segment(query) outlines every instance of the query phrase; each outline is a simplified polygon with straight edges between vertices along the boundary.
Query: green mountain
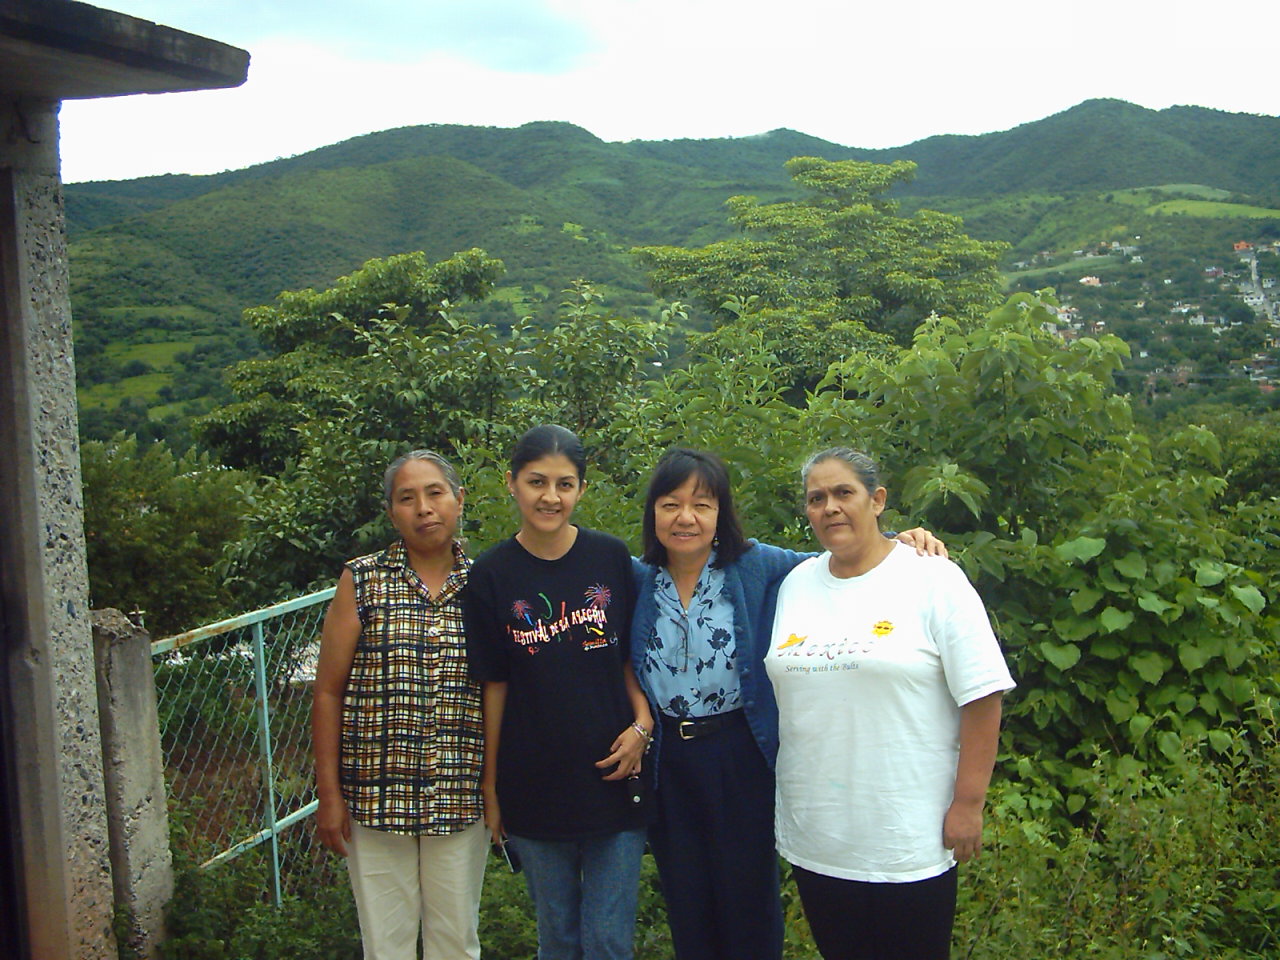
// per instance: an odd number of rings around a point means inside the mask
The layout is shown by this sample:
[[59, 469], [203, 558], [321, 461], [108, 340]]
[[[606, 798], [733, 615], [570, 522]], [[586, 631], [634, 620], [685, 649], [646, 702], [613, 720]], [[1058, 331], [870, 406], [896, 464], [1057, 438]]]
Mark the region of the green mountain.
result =
[[1228, 113], [1197, 107], [1176, 106], [1158, 112], [1117, 100], [1091, 100], [1058, 114], [1004, 132], [975, 136], [937, 136], [896, 149], [870, 152], [869, 160], [912, 159], [920, 165], [914, 192], [930, 195], [974, 195], [1036, 192], [1101, 191], [1170, 183], [1209, 184], [1235, 193], [1275, 195], [1280, 188], [1280, 117]]
[[301, 155], [211, 176], [167, 176], [66, 186], [82, 407], [91, 434], [137, 424], [140, 417], [181, 419], [200, 409], [217, 390], [220, 368], [253, 350], [252, 338], [239, 323], [242, 309], [270, 301], [280, 290], [324, 286], [371, 258], [421, 248], [433, 259], [478, 245], [506, 262], [505, 288], [478, 310], [488, 320], [549, 315], [569, 281], [581, 276], [600, 284], [615, 309], [648, 310], [653, 302], [628, 251], [642, 244], [702, 244], [726, 234], [722, 202], [732, 195], [784, 196], [790, 185], [782, 164], [797, 154], [870, 160], [912, 159], [920, 169], [902, 201], [962, 213], [972, 235], [1014, 243], [1015, 252], [1084, 244], [1114, 234], [1150, 232], [1172, 218], [1123, 190], [1165, 184], [1200, 185], [1216, 197], [1280, 207], [1280, 119], [1184, 107], [1153, 111], [1115, 100], [1096, 100], [1012, 130], [972, 137], [938, 136], [890, 150], [857, 150], [784, 129], [747, 138], [610, 143], [568, 123], [538, 122], [511, 129], [439, 125], [402, 128], [359, 137]]

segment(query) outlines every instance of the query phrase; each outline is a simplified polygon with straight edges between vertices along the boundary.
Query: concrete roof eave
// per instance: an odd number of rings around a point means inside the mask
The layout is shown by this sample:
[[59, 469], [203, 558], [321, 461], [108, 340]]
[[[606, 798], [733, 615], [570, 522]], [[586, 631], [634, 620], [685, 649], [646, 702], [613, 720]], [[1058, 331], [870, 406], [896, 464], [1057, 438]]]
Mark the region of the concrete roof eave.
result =
[[53, 100], [75, 99], [236, 87], [246, 81], [249, 52], [222, 43], [73, 0], [0, 0], [0, 93]]

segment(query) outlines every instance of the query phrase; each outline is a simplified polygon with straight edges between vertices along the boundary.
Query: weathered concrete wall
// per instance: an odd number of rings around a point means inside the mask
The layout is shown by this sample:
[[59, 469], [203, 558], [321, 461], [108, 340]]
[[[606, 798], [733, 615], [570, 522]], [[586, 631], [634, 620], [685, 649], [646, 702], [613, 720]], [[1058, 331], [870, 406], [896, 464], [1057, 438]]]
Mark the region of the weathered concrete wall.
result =
[[111, 860], [116, 904], [128, 908], [134, 924], [128, 944], [142, 957], [154, 957], [165, 935], [164, 910], [173, 894], [173, 874], [169, 838], [163, 760], [158, 723], [157, 704], [149, 635], [116, 609], [93, 611], [92, 619], [103, 752]]
[[0, 167], [7, 167], [29, 174], [56, 177], [60, 176], [60, 160], [58, 150], [58, 128], [57, 117], [59, 106], [57, 102], [7, 93], [0, 87]]
[[3, 356], [0, 367], [0, 437], [5, 453], [0, 471], [0, 514], [5, 530], [0, 584], [4, 589], [6, 710], [13, 729], [21, 852], [31, 952], [36, 957], [114, 958], [116, 951], [110, 925], [113, 906], [104, 787], [85, 561], [74, 370], [63, 203], [57, 171], [57, 104], [0, 98], [0, 230], [0, 316]]

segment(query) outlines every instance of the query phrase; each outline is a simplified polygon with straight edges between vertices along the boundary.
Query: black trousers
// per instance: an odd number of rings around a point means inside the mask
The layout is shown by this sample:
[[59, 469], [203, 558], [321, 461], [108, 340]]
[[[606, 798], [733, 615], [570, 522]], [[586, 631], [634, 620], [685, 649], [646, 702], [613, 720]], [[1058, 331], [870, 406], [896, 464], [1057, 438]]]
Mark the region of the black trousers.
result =
[[948, 960], [956, 904], [957, 872], [954, 867], [940, 876], [909, 883], [872, 883], [830, 877], [793, 865], [793, 872], [805, 912], [817, 946], [824, 960]]
[[648, 833], [667, 907], [675, 955], [680, 960], [780, 960], [783, 940], [778, 863], [773, 833], [774, 778], [745, 721], [739, 714], [731, 724], [703, 738], [681, 741], [665, 727], [659, 753], [656, 818]]

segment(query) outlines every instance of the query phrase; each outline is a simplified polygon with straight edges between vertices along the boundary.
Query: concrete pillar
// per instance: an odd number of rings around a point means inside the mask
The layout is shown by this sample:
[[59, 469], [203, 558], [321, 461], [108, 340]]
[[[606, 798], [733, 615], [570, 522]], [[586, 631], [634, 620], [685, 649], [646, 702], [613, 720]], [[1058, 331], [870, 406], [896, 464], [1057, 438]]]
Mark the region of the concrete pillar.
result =
[[76, 403], [63, 203], [57, 171], [57, 102], [8, 97], [0, 102], [0, 453], [0, 589], [3, 593], [2, 701], [7, 759], [14, 777], [10, 810], [18, 846], [21, 912], [27, 920], [23, 937], [28, 955], [46, 960], [113, 960], [117, 951], [111, 925], [113, 904], [84, 547]]
[[106, 800], [115, 904], [126, 909], [132, 921], [128, 944], [140, 957], [154, 958], [165, 936], [164, 911], [173, 894], [174, 882], [169, 837], [163, 760], [149, 635], [116, 609], [92, 612], [99, 713], [105, 769]]

